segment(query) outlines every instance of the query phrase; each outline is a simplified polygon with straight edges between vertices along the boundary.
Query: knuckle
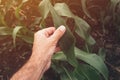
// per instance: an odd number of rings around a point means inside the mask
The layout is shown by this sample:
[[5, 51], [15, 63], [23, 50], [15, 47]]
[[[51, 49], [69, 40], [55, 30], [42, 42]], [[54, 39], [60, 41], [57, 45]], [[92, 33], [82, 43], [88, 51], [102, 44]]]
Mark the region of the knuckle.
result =
[[39, 31], [33, 34], [35, 35], [33, 36], [37, 37], [41, 35], [41, 31]]

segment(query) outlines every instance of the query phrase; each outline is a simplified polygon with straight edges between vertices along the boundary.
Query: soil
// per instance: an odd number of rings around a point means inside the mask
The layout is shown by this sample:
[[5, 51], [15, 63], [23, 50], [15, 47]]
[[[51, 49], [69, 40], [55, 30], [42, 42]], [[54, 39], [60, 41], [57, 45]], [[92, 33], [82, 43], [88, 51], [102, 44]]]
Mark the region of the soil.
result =
[[[20, 67], [24, 65], [24, 63], [28, 60], [30, 55], [31, 55], [31, 45], [28, 44], [23, 42], [24, 41], [19, 40], [17, 41], [16, 46], [15, 48], [13, 45], [13, 43], [11, 37], [1, 37], [0, 40], [0, 80], [9, 80], [9, 79]], [[21, 46], [21, 43], [25, 43], [23, 44]]]

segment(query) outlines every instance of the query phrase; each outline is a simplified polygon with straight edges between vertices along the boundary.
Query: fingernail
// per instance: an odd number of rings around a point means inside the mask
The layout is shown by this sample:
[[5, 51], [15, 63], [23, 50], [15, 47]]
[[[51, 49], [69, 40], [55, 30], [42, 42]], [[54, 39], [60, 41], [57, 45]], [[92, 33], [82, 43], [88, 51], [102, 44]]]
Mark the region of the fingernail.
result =
[[62, 31], [66, 31], [64, 30], [66, 29], [64, 25], [62, 25], [58, 28]]

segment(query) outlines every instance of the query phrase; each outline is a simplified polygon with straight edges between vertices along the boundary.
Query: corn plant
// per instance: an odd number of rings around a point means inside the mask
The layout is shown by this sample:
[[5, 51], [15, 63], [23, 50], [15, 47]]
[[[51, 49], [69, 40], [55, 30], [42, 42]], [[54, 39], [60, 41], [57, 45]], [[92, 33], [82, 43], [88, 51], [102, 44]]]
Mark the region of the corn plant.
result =
[[[53, 23], [54, 27], [59, 27], [60, 25], [64, 25], [66, 28], [67, 29], [65, 34], [61, 39], [59, 42], [59, 45], [62, 50], [53, 56], [52, 60], [52, 64], [51, 68], [55, 71], [56, 74], [59, 74], [60, 78], [60, 80], [100, 80], [104, 78], [104, 80], [108, 80], [108, 70], [104, 62], [104, 59], [94, 53], [90, 52], [89, 49], [86, 51], [78, 48], [75, 44], [76, 43], [75, 35], [76, 34], [85, 41], [85, 45], [89, 46], [93, 46], [96, 43], [94, 39], [90, 34], [89, 32], [90, 28], [90, 26], [87, 22], [77, 15], [73, 14], [71, 10], [67, 4], [63, 2], [61, 3], [54, 3], [49, 0], [41, 0], [43, 1], [38, 1], [37, 9], [39, 12], [40, 16], [35, 16], [35, 17], [37, 21], [33, 22], [33, 25], [30, 26], [34, 27], [36, 24], [39, 25], [40, 29], [47, 27], [46, 24], [47, 24], [46, 21], [49, 17], [51, 20], [50, 24], [51, 23]], [[33, 35], [35, 31], [32, 30], [27, 27], [22, 21], [27, 18], [27, 15], [25, 15], [25, 11], [23, 11], [23, 7], [24, 5], [33, 0], [20, 0], [20, 1], [17, 5], [17, 1], [15, 0], [10, 0], [10, 2], [3, 5], [1, 4], [3, 7], [0, 10], [0, 33], [1, 37], [4, 36], [8, 36], [8, 35], [13, 37], [13, 42], [15, 47], [16, 39], [16, 38], [20, 38], [26, 42], [30, 44], [34, 43], [33, 42]], [[12, 25], [7, 24], [6, 20], [5, 22], [5, 17], [7, 13], [8, 10], [12, 8], [13, 10], [14, 15], [16, 22], [16, 24]], [[75, 23], [73, 27], [74, 27], [74, 31], [72, 31], [70, 29], [68, 25], [67, 26], [67, 21], [70, 17], [71, 18], [73, 19]], [[86, 1], [88, 0], [81, 0], [83, 10], [87, 16], [93, 19], [89, 14], [89, 13], [86, 8]], [[1, 3], [2, 3], [2, 0], [0, 2]], [[74, 35], [73, 32], [75, 33]], [[84, 61], [82, 62], [79, 61]]]

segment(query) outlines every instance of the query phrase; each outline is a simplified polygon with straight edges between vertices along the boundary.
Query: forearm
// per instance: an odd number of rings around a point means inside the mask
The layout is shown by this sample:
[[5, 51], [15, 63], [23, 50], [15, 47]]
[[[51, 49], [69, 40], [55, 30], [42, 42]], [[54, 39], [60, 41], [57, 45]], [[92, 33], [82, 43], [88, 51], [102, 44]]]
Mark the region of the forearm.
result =
[[19, 71], [15, 73], [15, 76], [14, 74], [10, 80], [37, 80], [41, 78], [45, 70], [46, 69], [44, 69], [47, 64], [46, 65], [47, 61], [47, 60], [44, 56], [44, 60], [42, 55], [40, 60], [40, 57], [39, 59], [32, 56], [28, 61]]

